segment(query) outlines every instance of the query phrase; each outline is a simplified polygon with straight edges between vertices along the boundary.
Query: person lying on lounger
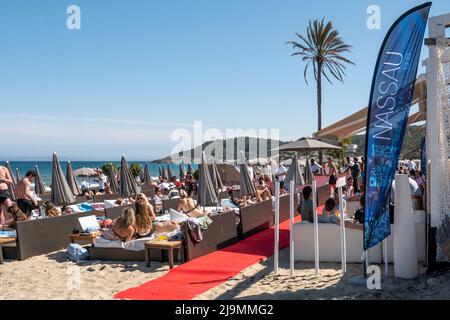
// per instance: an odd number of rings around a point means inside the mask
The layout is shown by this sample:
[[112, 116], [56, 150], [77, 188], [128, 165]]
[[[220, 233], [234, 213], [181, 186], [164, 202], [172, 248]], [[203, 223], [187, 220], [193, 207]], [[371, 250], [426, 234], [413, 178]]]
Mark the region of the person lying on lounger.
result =
[[10, 207], [9, 212], [11, 214], [12, 218], [2, 225], [0, 223], [0, 230], [4, 229], [8, 230], [9, 229], [16, 229], [17, 223], [17, 222], [22, 221], [27, 221], [28, 218], [27, 215], [22, 212], [18, 207], [14, 206]]
[[60, 213], [56, 207], [52, 202], [48, 201], [47, 200], [44, 204], [45, 214], [46, 212], [46, 217], [55, 217], [60, 215]]
[[181, 212], [191, 217], [195, 218], [204, 215], [202, 210], [201, 210], [196, 207], [192, 198], [188, 197], [187, 192], [182, 189], [179, 191], [180, 197], [179, 201], [178, 199], [177, 211]]

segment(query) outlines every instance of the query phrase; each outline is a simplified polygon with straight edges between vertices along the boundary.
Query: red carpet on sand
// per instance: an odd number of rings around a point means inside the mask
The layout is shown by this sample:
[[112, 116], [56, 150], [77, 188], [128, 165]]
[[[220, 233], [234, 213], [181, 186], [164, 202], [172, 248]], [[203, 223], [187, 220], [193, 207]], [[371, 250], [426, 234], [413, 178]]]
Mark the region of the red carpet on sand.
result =
[[[150, 281], [140, 286], [117, 293], [114, 297], [117, 299], [140, 300], [190, 300], [212, 288], [218, 286], [248, 267], [274, 254], [274, 228], [272, 227], [247, 238], [235, 244], [223, 249], [193, 260], [178, 266], [159, 278]], [[280, 239], [279, 244], [280, 250], [289, 245], [289, 231], [290, 225], [289, 220], [280, 223]]]

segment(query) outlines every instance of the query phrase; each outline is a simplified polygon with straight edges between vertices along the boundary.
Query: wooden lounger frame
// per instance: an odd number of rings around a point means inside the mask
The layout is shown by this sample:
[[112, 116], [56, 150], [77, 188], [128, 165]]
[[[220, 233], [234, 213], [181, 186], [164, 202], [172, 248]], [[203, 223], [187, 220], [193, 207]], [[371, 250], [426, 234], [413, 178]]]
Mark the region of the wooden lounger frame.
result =
[[[145, 250], [137, 251], [128, 250], [121, 248], [105, 248], [90, 246], [88, 248], [90, 255], [90, 260], [121, 261], [145, 261]], [[150, 259], [152, 261], [161, 261], [162, 250], [152, 249]]]

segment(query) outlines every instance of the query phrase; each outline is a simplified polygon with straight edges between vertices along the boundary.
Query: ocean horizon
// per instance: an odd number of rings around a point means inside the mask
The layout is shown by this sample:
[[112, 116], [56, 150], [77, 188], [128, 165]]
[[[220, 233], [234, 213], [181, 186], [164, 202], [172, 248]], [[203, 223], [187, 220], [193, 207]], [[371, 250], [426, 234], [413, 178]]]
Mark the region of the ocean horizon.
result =
[[[9, 161], [13, 174], [14, 178], [16, 178], [16, 167], [19, 171], [21, 179], [28, 170], [34, 170], [35, 166], [37, 165], [45, 185], [50, 187], [52, 176], [52, 161], [43, 161], [39, 160], [31, 161], [16, 161], [13, 160]], [[74, 170], [85, 167], [90, 168], [101, 168], [106, 163], [112, 163], [118, 167], [120, 167], [120, 161], [111, 161], [105, 160], [103, 161], [70, 161], [71, 165]], [[163, 164], [151, 163], [148, 161], [133, 161], [127, 160], [128, 164], [137, 163], [141, 165], [143, 169], [146, 163], [147, 163], [149, 167], [150, 176], [155, 177], [159, 176], [159, 168]], [[178, 177], [179, 175], [179, 164], [169, 164], [172, 174]], [[68, 160], [60, 160], [59, 162], [64, 173], [66, 172]], [[5, 165], [6, 160], [1, 160], [0, 165]], [[195, 169], [199, 166], [196, 164], [191, 165]], [[81, 178], [78, 176], [78, 182], [81, 182]], [[163, 165], [167, 168], [167, 163]]]

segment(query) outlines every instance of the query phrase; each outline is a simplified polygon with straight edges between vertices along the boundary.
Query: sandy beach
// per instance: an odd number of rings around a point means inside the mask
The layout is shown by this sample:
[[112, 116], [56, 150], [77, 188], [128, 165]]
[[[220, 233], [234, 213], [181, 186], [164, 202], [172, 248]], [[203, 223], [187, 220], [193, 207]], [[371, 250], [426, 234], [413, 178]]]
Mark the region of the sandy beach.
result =
[[81, 261], [77, 263], [67, 261], [65, 249], [51, 254], [38, 256], [22, 261], [6, 261], [0, 268], [0, 300], [8, 299], [19, 300], [64, 300], [68, 299], [83, 300], [102, 300], [113, 299], [113, 295], [123, 290], [139, 285], [164, 274], [169, 270], [167, 263], [152, 262], [151, 268], [147, 268], [144, 261], [133, 262], [129, 261]]
[[[288, 250], [284, 249], [280, 254], [280, 271], [278, 277], [273, 274], [273, 258], [266, 259], [249, 267], [224, 283], [196, 297], [199, 300], [213, 300], [244, 299], [267, 300], [277, 299], [290, 300], [295, 299], [322, 300], [335, 299], [339, 300], [370, 299], [450, 299], [450, 273], [432, 276], [423, 275], [413, 281], [393, 278], [393, 265], [390, 266], [391, 277], [381, 283], [381, 290], [369, 290], [365, 287], [355, 287], [347, 283], [348, 278], [361, 273], [361, 265], [349, 263], [347, 273], [342, 276], [339, 263], [321, 263], [321, 277], [315, 277], [313, 263], [296, 262], [294, 278], [289, 276], [289, 267]], [[115, 293], [139, 285], [163, 275], [169, 270], [167, 263], [153, 262], [151, 268], [146, 268], [144, 262], [96, 261], [86, 261], [75, 263], [66, 260], [65, 250], [54, 253], [35, 257], [22, 261], [6, 261], [0, 268], [0, 299], [24, 299], [57, 300], [61, 299], [94, 300], [112, 299]]]

